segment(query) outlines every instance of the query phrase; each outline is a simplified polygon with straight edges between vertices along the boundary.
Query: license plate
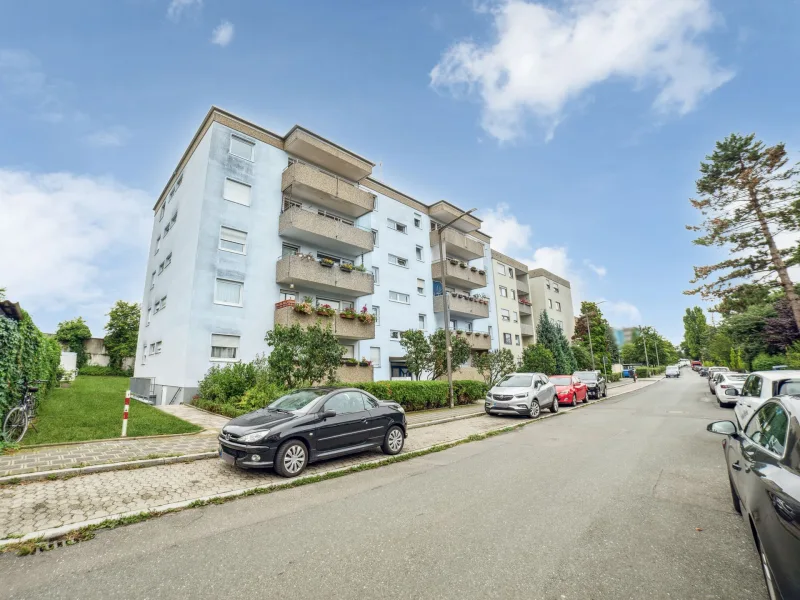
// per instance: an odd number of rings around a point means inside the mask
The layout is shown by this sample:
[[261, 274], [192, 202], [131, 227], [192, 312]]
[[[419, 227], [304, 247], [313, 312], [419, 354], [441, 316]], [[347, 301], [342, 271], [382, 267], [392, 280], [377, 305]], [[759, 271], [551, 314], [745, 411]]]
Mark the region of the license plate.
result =
[[221, 459], [228, 464], [236, 466], [235, 465], [235, 457], [226, 452], [225, 453], [220, 445], [219, 455], [220, 454]]

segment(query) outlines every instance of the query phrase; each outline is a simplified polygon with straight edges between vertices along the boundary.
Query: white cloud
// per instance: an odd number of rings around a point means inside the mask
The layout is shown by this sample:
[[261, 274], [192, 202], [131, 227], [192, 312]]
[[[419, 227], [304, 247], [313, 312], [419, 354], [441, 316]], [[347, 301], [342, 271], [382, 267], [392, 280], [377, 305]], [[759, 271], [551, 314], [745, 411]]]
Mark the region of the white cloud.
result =
[[529, 241], [532, 235], [532, 230], [529, 225], [521, 224], [514, 215], [506, 214], [510, 206], [505, 203], [499, 203], [496, 208], [483, 210], [479, 214], [483, 222], [480, 229], [492, 237], [492, 248], [504, 254], [511, 256], [529, 251], [531, 247]]
[[611, 80], [632, 80], [637, 91], [650, 83], [659, 89], [653, 105], [660, 112], [674, 111], [683, 114], [693, 109], [702, 98], [732, 78], [733, 73], [721, 67], [698, 37], [713, 27], [716, 21], [708, 0], [565, 0], [554, 6], [539, 0], [494, 0], [478, 7], [479, 12], [493, 16], [494, 36], [493, 42], [482, 44], [470, 40], [458, 42], [448, 49], [430, 74], [433, 87], [476, 93], [482, 101], [482, 127], [501, 142], [521, 136], [525, 120], [530, 117], [538, 119], [550, 138], [569, 102], [577, 99], [593, 86]]
[[84, 139], [89, 145], [96, 147], [119, 147], [124, 145], [130, 136], [129, 130], [122, 126], [115, 126], [105, 129], [96, 131], [86, 136]]
[[607, 273], [607, 269], [602, 266], [598, 266], [592, 263], [589, 259], [584, 260], [584, 265], [595, 273], [599, 277], [604, 277]]
[[213, 31], [211, 41], [214, 44], [224, 47], [228, 45], [232, 40], [234, 36], [234, 25], [230, 22], [224, 19]]
[[202, 6], [202, 0], [171, 0], [167, 10], [167, 17], [174, 21], [179, 21], [185, 11], [190, 10], [194, 8], [199, 10]]
[[14, 99], [32, 116], [53, 123], [63, 122], [65, 110], [60, 99], [64, 84], [49, 77], [44, 71], [40, 61], [36, 56], [25, 50], [11, 49], [0, 49], [0, 107], [5, 103], [11, 104]]
[[612, 326], [618, 328], [641, 325], [642, 321], [642, 316], [640, 310], [634, 305], [625, 301], [605, 301], [600, 308], [606, 318]]
[[[4, 258], [0, 287], [6, 287], [8, 298], [21, 302], [26, 309], [33, 310], [76, 316], [81, 309], [107, 310], [116, 299], [136, 300], [143, 286], [144, 266], [152, 217], [149, 209], [153, 198], [143, 191], [126, 187], [112, 180], [64, 173], [37, 174], [23, 171], [0, 169], [0, 253]], [[92, 320], [93, 330], [102, 329], [103, 315], [83, 313]], [[42, 323], [45, 329], [54, 327], [54, 323]]]

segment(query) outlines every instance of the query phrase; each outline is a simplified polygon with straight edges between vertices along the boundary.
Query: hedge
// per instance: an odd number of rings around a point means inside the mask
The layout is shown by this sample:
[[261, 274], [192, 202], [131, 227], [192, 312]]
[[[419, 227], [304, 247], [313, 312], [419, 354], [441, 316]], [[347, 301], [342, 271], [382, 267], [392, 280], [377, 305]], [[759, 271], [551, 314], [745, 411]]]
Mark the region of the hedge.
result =
[[[448, 392], [448, 383], [444, 381], [379, 381], [348, 384], [342, 384], [341, 387], [351, 387], [363, 390], [380, 399], [399, 403], [406, 411], [413, 411], [449, 407]], [[454, 403], [460, 405], [466, 405], [485, 398], [488, 388], [484, 382], [469, 380], [459, 380], [453, 382], [454, 394]]]
[[622, 374], [620, 373], [613, 373], [613, 372], [609, 374], [608, 381], [611, 382], [618, 382], [622, 379]]
[[93, 376], [109, 376], [132, 377], [133, 373], [133, 369], [119, 369], [108, 366], [99, 366], [87, 365], [78, 370], [78, 375]]
[[55, 339], [44, 335], [35, 325], [26, 311], [22, 311], [22, 319], [17, 321], [4, 315], [0, 316], [0, 419], [2, 419], [9, 408], [17, 403], [24, 393], [23, 382], [32, 382], [36, 380], [45, 380], [49, 382], [40, 387], [39, 398], [43, 398], [52, 386], [56, 384], [58, 371], [60, 366], [61, 348]]

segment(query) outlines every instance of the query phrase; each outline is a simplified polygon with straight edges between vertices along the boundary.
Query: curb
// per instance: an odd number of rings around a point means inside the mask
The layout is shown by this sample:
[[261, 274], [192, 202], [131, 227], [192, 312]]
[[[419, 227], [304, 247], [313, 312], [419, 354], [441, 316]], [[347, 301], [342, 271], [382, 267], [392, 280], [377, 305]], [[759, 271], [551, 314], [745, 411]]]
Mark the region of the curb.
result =
[[409, 430], [421, 428], [434, 425], [442, 424], [450, 422], [457, 421], [484, 415], [486, 411], [482, 410], [481, 411], [452, 417], [447, 417], [440, 419], [428, 421], [424, 421], [407, 426]]
[[19, 447], [14, 453], [18, 453], [34, 449], [85, 444], [92, 443], [99, 443], [118, 442], [130, 440], [142, 440], [157, 439], [172, 438], [201, 435], [209, 430], [201, 427], [200, 431], [177, 434], [165, 434], [149, 436], [141, 436], [110, 438], [56, 443], [29, 445]]

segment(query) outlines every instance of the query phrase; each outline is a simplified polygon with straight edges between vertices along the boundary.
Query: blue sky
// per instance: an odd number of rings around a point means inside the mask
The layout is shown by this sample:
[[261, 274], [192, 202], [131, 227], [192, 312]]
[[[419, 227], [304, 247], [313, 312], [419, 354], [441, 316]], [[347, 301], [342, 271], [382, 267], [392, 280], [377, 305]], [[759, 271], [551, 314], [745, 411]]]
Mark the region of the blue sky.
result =
[[215, 104], [282, 134], [297, 122], [383, 165], [375, 175], [428, 203], [444, 198], [464, 208], [478, 207], [499, 249], [535, 266], [550, 267], [573, 281], [577, 299], [604, 300], [613, 325], [651, 324], [677, 342], [682, 336], [682, 312], [699, 300], [683, 296], [695, 264], [707, 264], [718, 258], [712, 250], [694, 247], [684, 225], [698, 220], [689, 204], [700, 161], [728, 132], [755, 132], [767, 142], [786, 141], [795, 157], [800, 147], [800, 120], [796, 117], [799, 2], [753, 2], [749, 0], [620, 0], [380, 2], [168, 0], [5, 2], [0, 10], [0, 286], [29, 310], [41, 328], [51, 332], [62, 319], [82, 314], [100, 336], [108, 307], [118, 298], [141, 301], [152, 205], [209, 106]]

